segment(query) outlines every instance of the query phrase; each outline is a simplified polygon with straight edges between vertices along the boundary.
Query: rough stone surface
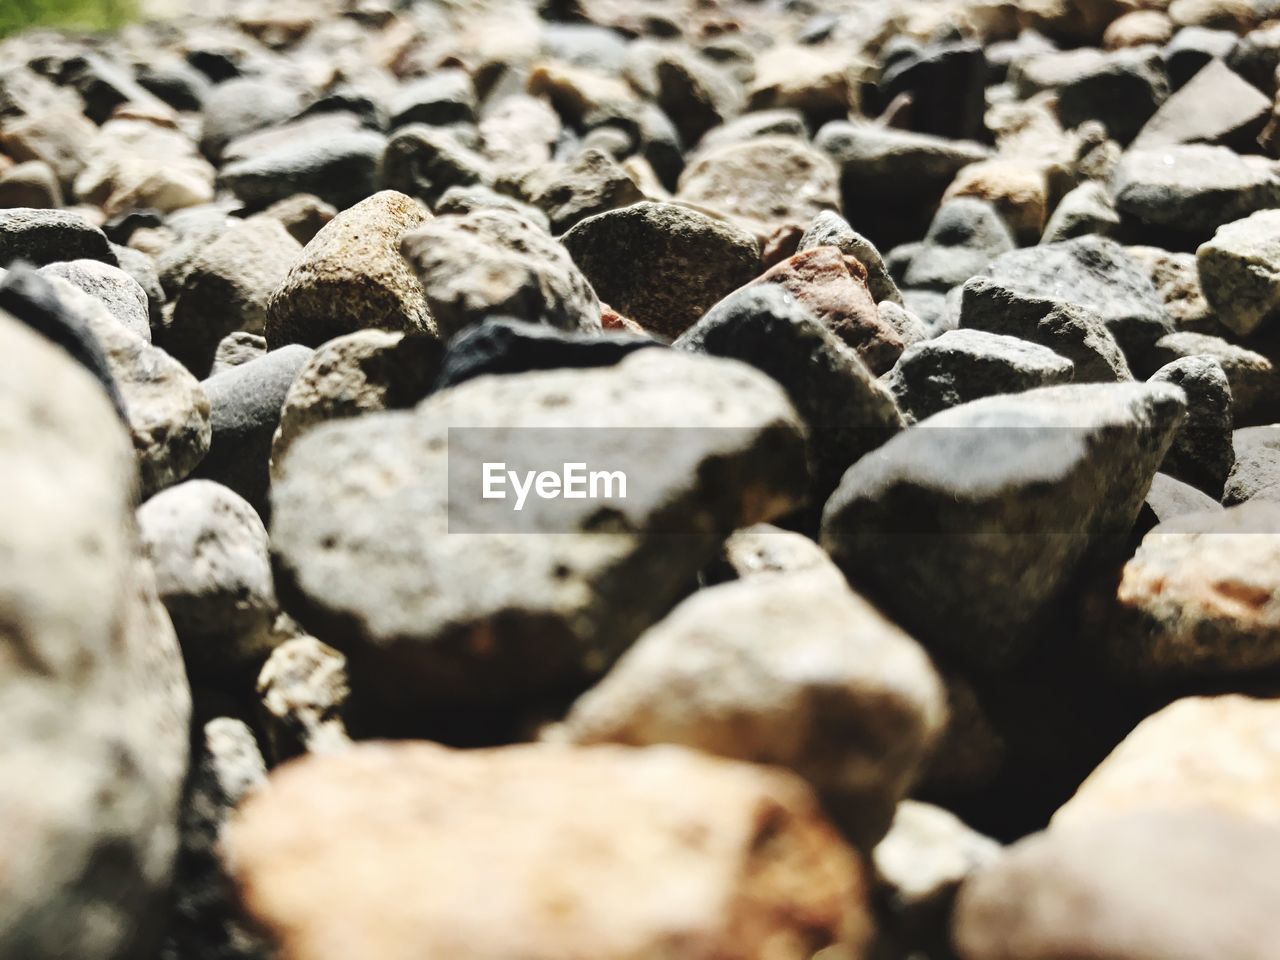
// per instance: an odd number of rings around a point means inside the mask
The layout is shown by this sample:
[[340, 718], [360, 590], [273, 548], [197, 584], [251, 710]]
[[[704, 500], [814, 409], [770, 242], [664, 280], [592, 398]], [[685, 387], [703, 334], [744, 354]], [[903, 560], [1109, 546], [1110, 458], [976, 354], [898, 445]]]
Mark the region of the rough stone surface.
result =
[[276, 648], [263, 666], [257, 682], [257, 691], [266, 715], [267, 735], [273, 756], [278, 762], [305, 753], [325, 753], [344, 749], [351, 743], [342, 717], [350, 691], [345, 658], [337, 651], [312, 637], [300, 636], [286, 641]]
[[1224, 370], [1230, 386], [1234, 422], [1238, 426], [1249, 426], [1272, 422], [1280, 411], [1280, 398], [1276, 392], [1276, 372], [1273, 364], [1266, 356], [1213, 335], [1190, 332], [1178, 332], [1161, 337], [1153, 351], [1152, 363], [1163, 365], [1183, 358], [1199, 356], [1214, 358]]
[[681, 175], [677, 197], [681, 200], [710, 209], [737, 220], [762, 238], [779, 227], [789, 225], [804, 228], [823, 210], [839, 211], [838, 169], [829, 157], [795, 136], [766, 136], [701, 151]]
[[1163, 300], [1167, 312], [1179, 332], [1185, 331], [1211, 334], [1221, 331], [1216, 315], [1204, 296], [1199, 277], [1195, 253], [1165, 251], [1159, 248], [1138, 245], [1125, 248], [1130, 256], [1147, 270], [1153, 284]]
[[[468, 960], [514, 955], [543, 960], [579, 955], [609, 960], [664, 954], [672, 959], [757, 957], [772, 949], [784, 958], [806, 957], [831, 944], [859, 955], [871, 935], [858, 859], [824, 820], [810, 791], [793, 776], [679, 750], [529, 746], [455, 753], [429, 744], [386, 744], [302, 761], [273, 776], [271, 789], [252, 798], [234, 821], [228, 844], [238, 884], [250, 913], [291, 958], [325, 960], [341, 956], [339, 944], [360, 941], [368, 957], [386, 960], [438, 954]], [[370, 876], [351, 871], [351, 862], [379, 862], [383, 868]]]
[[200, 465], [195, 476], [224, 484], [248, 501], [261, 516], [266, 517], [271, 447], [290, 385], [314, 352], [303, 345], [293, 344], [269, 352], [253, 360], [225, 371], [204, 381], [203, 386], [209, 400], [212, 437], [209, 452]]
[[1280, 744], [1275, 735], [1280, 702], [1237, 695], [1182, 698], [1145, 719], [1098, 767], [1053, 818], [1054, 828], [1132, 813], [1152, 811], [1184, 812], [1205, 809], [1236, 815], [1280, 827]]
[[1074, 365], [1074, 383], [1113, 382], [1133, 379], [1124, 355], [1101, 316], [1086, 308], [1045, 296], [1023, 294], [1013, 288], [985, 278], [976, 278], [965, 284], [961, 297], [959, 322], [961, 327], [1020, 338], [1037, 343], [1072, 361]]
[[915, 253], [903, 276], [904, 285], [913, 288], [933, 289], [944, 292], [980, 273], [997, 257], [1014, 249], [1014, 239], [993, 206], [981, 200], [968, 197], [961, 197], [945, 202], [936, 214], [924, 239]]
[[1195, 144], [1129, 150], [1119, 162], [1112, 185], [1118, 210], [1140, 223], [1198, 243], [1209, 239], [1218, 227], [1280, 203], [1280, 178], [1270, 161], [1257, 157], [1242, 157], [1225, 147]]
[[110, 265], [116, 265], [118, 261], [104, 233], [81, 214], [69, 211], [19, 208], [0, 210], [0, 267], [7, 267], [19, 260], [38, 266], [63, 261], [86, 259], [98, 260]]
[[138, 519], [144, 551], [155, 571], [158, 593], [173, 622], [194, 680], [198, 683], [212, 674], [225, 673], [262, 659], [272, 644], [270, 632], [277, 610], [269, 560], [266, 529], [250, 504], [225, 486], [205, 480], [192, 480], [163, 491], [139, 508]]
[[826, 569], [751, 579], [701, 590], [643, 635], [598, 685], [573, 704], [564, 724], [565, 735], [574, 743], [679, 744], [729, 758], [789, 767], [810, 782], [857, 845], [870, 850], [888, 828], [896, 803], [909, 789], [918, 766], [942, 726], [945, 713], [943, 688], [922, 649]]
[[1133, 815], [1034, 835], [1013, 846], [989, 869], [979, 872], [960, 890], [952, 939], [964, 960], [1002, 960], [1010, 956], [1009, 944], [1018, 944], [1018, 958], [1038, 960], [1067, 956], [1081, 960], [1141, 960], [1160, 956], [1208, 960], [1228, 954], [1241, 960], [1265, 960], [1280, 931], [1273, 906], [1280, 891], [1273, 863], [1280, 854], [1280, 832], [1226, 816], [1200, 815]]
[[1280, 211], [1266, 210], [1225, 225], [1197, 251], [1197, 266], [1204, 295], [1222, 324], [1237, 335], [1248, 335], [1271, 323], [1280, 308]]
[[[527, 219], [503, 210], [479, 209], [467, 214], [438, 217], [404, 236], [400, 250], [421, 282], [433, 321], [445, 340], [491, 316], [509, 316], [566, 330], [600, 330], [600, 305], [591, 283], [570, 257], [574, 247], [566, 242], [569, 252]], [[607, 217], [631, 212], [633, 207], [598, 216]], [[598, 218], [588, 218], [576, 230]]]
[[[419, 698], [429, 693], [435, 701], [482, 702], [526, 698], [600, 674], [638, 634], [666, 611], [732, 528], [778, 516], [799, 504], [806, 483], [802, 426], [781, 388], [744, 364], [644, 349], [614, 367], [483, 378], [439, 393], [411, 413], [388, 413], [317, 427], [292, 446], [273, 491], [272, 547], [284, 606], [316, 636], [347, 653], [355, 691], [365, 690], [393, 722], [418, 721]], [[629, 474], [627, 499], [529, 501], [518, 515], [509, 501], [481, 501], [466, 470], [496, 456], [516, 470], [549, 464], [576, 444], [578, 456]], [[445, 531], [490, 531], [485, 537], [444, 537]], [[450, 498], [449, 471], [463, 471], [459, 480]], [[489, 575], [497, 562], [510, 573], [498, 580]], [[627, 588], [639, 578], [647, 584], [643, 592]]]
[[1040, 387], [1069, 382], [1073, 376], [1075, 364], [1046, 347], [1022, 339], [968, 329], [950, 331], [907, 349], [887, 376], [886, 381], [905, 417], [913, 421], [922, 420], [942, 410], [987, 396], [1016, 393]]
[[1164, 473], [1185, 481], [1218, 499], [1235, 460], [1232, 442], [1233, 419], [1230, 385], [1219, 362], [1211, 357], [1193, 356], [1174, 361], [1160, 369], [1149, 379], [1176, 384], [1187, 394], [1187, 417], [1177, 433], [1161, 468]]
[[419, 280], [398, 252], [401, 239], [409, 231], [429, 220], [429, 215], [410, 198], [394, 191], [385, 191], [369, 197], [335, 217], [305, 248], [270, 298], [265, 317], [265, 337], [273, 349], [289, 342], [315, 346], [340, 335], [371, 328], [434, 333], [435, 328]]
[[1276, 558], [1280, 553], [1280, 505], [1261, 502], [1238, 505], [1223, 511], [1177, 517], [1153, 529], [1124, 569], [1116, 596], [1112, 627], [1098, 639], [1102, 654], [1116, 669], [1144, 678], [1226, 676], [1280, 664], [1280, 609], [1275, 600]]
[[1163, 302], [1145, 271], [1114, 241], [1096, 236], [1087, 236], [1071, 240], [1008, 253], [995, 260], [986, 272], [995, 281], [1022, 296], [1058, 300], [1087, 308], [1100, 315], [1131, 363], [1145, 354], [1160, 337], [1173, 331], [1171, 322], [1164, 311]]
[[265, 338], [259, 335], [238, 331], [227, 335], [218, 344], [210, 374], [212, 376], [248, 362], [266, 353], [267, 347]]
[[288, 389], [271, 449], [273, 475], [287, 450], [300, 435], [318, 424], [379, 411], [412, 407], [433, 390], [441, 365], [442, 345], [432, 337], [369, 329], [327, 341], [309, 357]]
[[799, 253], [772, 268], [753, 282], [753, 286], [777, 285], [815, 316], [819, 322], [855, 351], [872, 372], [878, 375], [889, 369], [901, 354], [903, 343], [897, 332], [882, 321], [867, 286], [867, 272], [859, 260], [844, 254], [834, 247], [817, 247], [803, 253]]
[[130, 331], [148, 342], [153, 338], [149, 320], [149, 305], [147, 293], [138, 282], [123, 270], [95, 260], [76, 260], [56, 263], [42, 269], [45, 274], [60, 277], [102, 302], [111, 316]]
[[829, 210], [818, 213], [801, 238], [796, 253], [823, 246], [834, 246], [847, 256], [852, 256], [861, 262], [868, 274], [867, 286], [877, 304], [889, 301], [899, 306], [903, 305], [902, 297], [879, 252], [871, 243], [855, 231], [839, 214]]
[[1239, 429], [1233, 433], [1234, 463], [1223, 493], [1223, 502], [1227, 505], [1240, 504], [1250, 499], [1258, 492], [1280, 481], [1280, 425], [1264, 425]]
[[1013, 396], [990, 397], [944, 411], [896, 437], [853, 466], [824, 510], [821, 542], [857, 587], [863, 587], [918, 639], [982, 667], [998, 666], [1026, 652], [1035, 639], [1034, 622], [1053, 602], [1088, 555], [1131, 530], [1153, 476], [1169, 446], [1186, 404], [1181, 390], [1166, 384], [1092, 384], [1049, 387]]
[[589, 216], [630, 205], [645, 199], [641, 190], [614, 159], [600, 149], [587, 148], [567, 165], [538, 171], [522, 184], [531, 203], [547, 215], [552, 231], [562, 233]]
[[0, 953], [41, 958], [73, 956], [120, 960], [154, 949], [172, 867], [181, 784], [187, 762], [190, 695], [171, 625], [155, 597], [149, 569], [135, 555], [132, 510], [137, 480], [129, 439], [97, 382], [62, 351], [0, 313], [0, 483], [0, 550], [9, 558], [0, 577], [0, 700], [4, 705], [4, 732], [0, 740], [0, 823], [4, 823], [5, 869], [0, 875]]
[[809, 427], [815, 501], [824, 501], [849, 466], [902, 429], [903, 421], [890, 393], [878, 382], [858, 356], [779, 285], [747, 286], [724, 299], [674, 343], [677, 348], [743, 361], [756, 367], [780, 383]]
[[722, 297], [756, 277], [760, 264], [760, 249], [755, 239], [739, 228], [687, 207], [666, 203], [642, 202], [621, 210], [610, 211], [582, 221], [564, 236], [563, 243], [599, 297], [655, 335], [670, 339], [677, 337]]

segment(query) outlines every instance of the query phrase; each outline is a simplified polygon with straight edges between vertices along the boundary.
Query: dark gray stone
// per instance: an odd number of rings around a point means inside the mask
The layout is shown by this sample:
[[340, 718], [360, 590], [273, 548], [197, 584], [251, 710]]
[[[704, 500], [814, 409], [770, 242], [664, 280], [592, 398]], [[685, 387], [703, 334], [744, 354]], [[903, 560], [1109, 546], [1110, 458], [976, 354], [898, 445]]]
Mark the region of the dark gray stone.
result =
[[945, 409], [984, 397], [1022, 392], [1039, 387], [1066, 383], [1072, 379], [1075, 364], [1046, 347], [1023, 339], [970, 329], [948, 331], [935, 338], [908, 348], [885, 379], [908, 421], [919, 421]]
[[1161, 471], [1190, 484], [1219, 500], [1235, 460], [1232, 443], [1233, 422], [1230, 385], [1219, 361], [1207, 356], [1191, 356], [1174, 361], [1156, 371], [1150, 380], [1175, 384], [1182, 388], [1187, 397], [1187, 414], [1161, 466]]
[[1101, 121], [1111, 138], [1122, 144], [1129, 144], [1168, 95], [1168, 85], [1159, 53], [1150, 48], [1111, 52], [1098, 60], [1097, 64], [1063, 83], [1057, 90], [1059, 116], [1064, 127], [1069, 129], [1091, 120]]
[[71, 211], [15, 208], [0, 210], [0, 267], [6, 267], [19, 260], [38, 266], [43, 266], [57, 262], [85, 259], [97, 260], [112, 266], [118, 265], [118, 258], [102, 230], [94, 226], [82, 215]]
[[1115, 242], [1103, 237], [1087, 236], [1066, 241], [1013, 251], [997, 258], [985, 272], [995, 281], [1023, 297], [1053, 299], [1087, 308], [1100, 316], [1133, 365], [1148, 354], [1158, 339], [1174, 330], [1161, 300], [1145, 270]]
[[563, 236], [563, 244], [602, 300], [655, 335], [674, 339], [720, 299], [755, 278], [760, 269], [759, 248], [754, 237], [734, 225], [677, 204], [645, 202], [586, 218]]
[[1251, 499], [1259, 492], [1280, 482], [1280, 425], [1265, 425], [1234, 430], [1232, 437], [1234, 463], [1224, 488], [1222, 503], [1227, 506], [1243, 503]]
[[209, 399], [213, 434], [209, 452], [195, 473], [196, 477], [217, 481], [239, 494], [266, 519], [271, 446], [289, 387], [313, 351], [299, 344], [293, 344], [271, 351], [256, 359], [213, 376], [202, 383]]
[[1163, 49], [1162, 53], [1171, 89], [1178, 90], [1194, 77], [1211, 60], [1225, 58], [1232, 50], [1239, 38], [1234, 32], [1197, 26], [1190, 26], [1180, 29]]
[[1270, 423], [1280, 417], [1280, 386], [1273, 363], [1267, 356], [1212, 335], [1181, 331], [1165, 336], [1158, 341], [1152, 358], [1157, 365], [1164, 365], [1185, 357], [1201, 356], [1212, 357], [1222, 366], [1230, 385], [1234, 424], [1239, 427]]
[[910, 288], [922, 288], [945, 292], [980, 273], [997, 257], [1014, 249], [1016, 245], [1013, 236], [993, 205], [984, 201], [969, 197], [960, 197], [944, 203], [935, 216], [923, 241], [916, 250], [903, 276], [904, 285]]
[[982, 46], [968, 41], [944, 43], [925, 48], [918, 57], [903, 58], [885, 68], [879, 84], [882, 102], [888, 104], [896, 97], [904, 95], [911, 97], [909, 112], [911, 129], [924, 133], [955, 139], [979, 139], [984, 135], [985, 89], [987, 66]]
[[340, 209], [348, 208], [376, 191], [378, 171], [387, 141], [381, 134], [365, 130], [342, 130], [326, 134], [320, 132], [282, 144], [269, 151], [229, 163], [219, 172], [219, 184], [251, 208], [262, 208], [298, 193], [310, 193]]
[[464, 144], [449, 130], [414, 123], [396, 131], [388, 142], [383, 160], [382, 181], [386, 188], [396, 190], [434, 205], [450, 188], [484, 186], [491, 184], [493, 175], [487, 160]]
[[624, 334], [579, 334], [557, 330], [546, 325], [505, 318], [495, 318], [466, 329], [451, 341], [444, 355], [436, 388], [444, 389], [484, 375], [499, 375], [565, 368], [591, 368], [613, 366], [634, 351], [648, 347], [663, 347], [660, 342], [648, 338]]
[[390, 104], [391, 125], [398, 128], [410, 124], [425, 124], [435, 126], [445, 126], [458, 123], [473, 123], [476, 117], [476, 93], [469, 75], [461, 69], [444, 69], [425, 77], [407, 82], [392, 96]]
[[824, 501], [849, 466], [903, 429], [903, 420], [889, 392], [877, 381], [858, 355], [779, 286], [766, 285], [743, 288], [719, 303], [673, 344], [676, 348], [743, 361], [759, 369], [781, 384], [809, 428], [815, 504]]
[[1171, 442], [1185, 406], [1183, 391], [1167, 384], [1124, 383], [1056, 386], [1011, 396], [990, 397], [947, 410], [897, 436], [852, 467], [825, 508], [821, 541], [850, 579], [923, 643], [981, 670], [1002, 667], [1029, 653], [1042, 632], [1036, 628], [1085, 562], [1119, 547], [1134, 525], [1150, 483]]

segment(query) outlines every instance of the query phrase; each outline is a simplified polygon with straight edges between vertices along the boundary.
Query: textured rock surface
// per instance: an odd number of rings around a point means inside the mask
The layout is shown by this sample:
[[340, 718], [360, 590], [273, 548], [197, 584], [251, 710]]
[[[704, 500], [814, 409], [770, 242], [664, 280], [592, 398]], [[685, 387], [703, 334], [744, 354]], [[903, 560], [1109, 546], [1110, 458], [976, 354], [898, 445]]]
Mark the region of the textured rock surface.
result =
[[1264, 960], [1279, 933], [1273, 905], [1279, 892], [1273, 862], [1280, 853], [1280, 832], [1226, 817], [1137, 815], [1037, 834], [1014, 846], [990, 868], [977, 874], [959, 893], [952, 939], [963, 960], [994, 960], [1009, 957], [1009, 944], [1018, 944], [1019, 958], [1073, 957], [1082, 960], [1137, 960], [1148, 957], [1177, 956], [1193, 960], [1210, 960], [1227, 952], [1244, 960]]
[[[798, 505], [805, 488], [802, 425], [779, 386], [742, 364], [646, 349], [611, 368], [484, 378], [442, 392], [411, 413], [391, 413], [319, 427], [301, 438], [284, 460], [273, 496], [272, 546], [286, 608], [318, 637], [347, 653], [354, 683], [373, 695], [396, 722], [418, 722], [411, 708], [427, 690], [439, 702], [529, 697], [597, 675], [645, 628], [665, 612], [730, 529], [776, 516]], [[513, 469], [545, 468], [573, 449], [589, 463], [628, 474], [627, 499], [530, 501], [519, 515], [508, 501], [480, 501], [479, 463], [499, 458]], [[445, 531], [490, 532], [485, 537], [444, 537]], [[501, 563], [510, 575], [492, 579], [493, 563]], [[640, 578], [645, 590], [622, 590]], [[457, 477], [452, 492], [445, 462]]]
[[777, 284], [744, 287], [719, 303], [674, 343], [677, 348], [743, 361], [758, 368], [782, 385], [809, 428], [815, 504], [825, 499], [848, 467], [899, 431], [904, 424], [890, 392], [877, 382], [858, 356]]
[[1097, 638], [1103, 656], [1117, 669], [1146, 678], [1231, 675], [1280, 663], [1280, 644], [1275, 597], [1275, 557], [1280, 551], [1280, 507], [1273, 503], [1241, 504], [1224, 511], [1180, 516], [1154, 528], [1125, 567], [1116, 595], [1115, 624], [1108, 636]]
[[392, 191], [383, 191], [340, 213], [310, 241], [269, 300], [265, 322], [265, 338], [273, 348], [292, 342], [316, 346], [336, 336], [369, 328], [433, 333], [435, 328], [418, 279], [398, 253], [402, 235], [425, 222], [429, 216], [411, 198]]
[[276, 648], [263, 666], [258, 678], [257, 689], [267, 720], [267, 733], [273, 756], [278, 761], [303, 753], [323, 753], [343, 749], [350, 744], [343, 715], [350, 690], [345, 658], [335, 650], [311, 637], [301, 636], [286, 641]]
[[1214, 236], [1197, 251], [1197, 264], [1204, 295], [1222, 324], [1235, 333], [1246, 336], [1271, 321], [1280, 304], [1280, 212], [1265, 210], [1223, 226]]
[[1218, 499], [1234, 464], [1232, 402], [1229, 381], [1219, 362], [1211, 357], [1193, 356], [1175, 361], [1159, 369], [1152, 377], [1152, 381], [1172, 383], [1182, 388], [1187, 397], [1187, 417], [1177, 434], [1161, 468], [1164, 473], [1187, 482]]
[[271, 574], [266, 530], [251, 505], [226, 487], [206, 480], [192, 480], [171, 488], [152, 498], [137, 512], [143, 550], [155, 569], [158, 593], [173, 622], [192, 675], [199, 681], [211, 673], [230, 671], [264, 658], [271, 645], [270, 630], [277, 611]]
[[1215, 810], [1275, 826], [1280, 825], [1280, 803], [1276, 788], [1280, 775], [1280, 745], [1274, 734], [1280, 705], [1275, 701], [1229, 694], [1225, 696], [1184, 698], [1146, 718], [1100, 765], [1053, 818], [1054, 828], [1137, 812]]
[[1046, 347], [1018, 338], [965, 329], [948, 331], [936, 338], [916, 345], [905, 351], [887, 377], [887, 383], [905, 416], [914, 421], [922, 420], [944, 409], [987, 396], [1014, 393], [1067, 382], [1073, 378], [1074, 364]]
[[0, 688], [4, 722], [0, 747], [0, 821], [5, 824], [6, 868], [0, 876], [0, 952], [31, 957], [125, 958], [154, 948], [172, 866], [181, 780], [186, 770], [190, 696], [172, 628], [155, 598], [148, 567], [135, 558], [132, 506], [137, 480], [129, 440], [101, 389], [86, 372], [52, 345], [6, 316], [0, 315], [0, 444], [7, 469], [0, 473], [0, 549], [11, 559], [0, 576]]
[[[864, 882], [856, 857], [822, 818], [810, 792], [794, 777], [673, 749], [519, 747], [481, 752], [452, 752], [428, 744], [368, 745], [343, 754], [306, 760], [272, 778], [272, 789], [252, 799], [237, 817], [228, 842], [239, 886], [250, 912], [290, 956], [306, 960], [336, 957], [338, 946], [356, 936], [372, 958], [446, 954], [464, 960], [519, 954], [537, 960], [583, 955], [612, 960], [662, 953], [676, 960], [708, 956], [753, 957], [770, 948], [798, 958], [835, 944], [858, 955], [870, 937]], [[347, 869], [351, 862], [380, 862], [384, 869], [367, 878]]]
[[789, 767], [814, 785], [827, 807], [853, 840], [868, 851], [887, 830], [896, 804], [910, 787], [923, 757], [942, 728], [945, 712], [943, 687], [923, 651], [904, 633], [841, 583], [832, 570], [821, 569], [761, 576], [700, 591], [643, 634], [603, 680], [575, 703], [565, 722], [564, 734], [575, 744], [616, 743], [639, 746], [671, 742], [729, 758]]
[[741, 229], [687, 207], [663, 203], [645, 202], [585, 219], [566, 234], [562, 242], [598, 295], [615, 309], [639, 323], [647, 331], [668, 339], [675, 339], [718, 300], [755, 277], [759, 269], [759, 247], [754, 238]]
[[824, 509], [822, 542], [855, 585], [861, 585], [920, 640], [982, 666], [997, 665], [1025, 652], [1034, 639], [1033, 622], [1062, 591], [1088, 552], [1129, 531], [1181, 417], [1185, 402], [1182, 391], [1165, 383], [1054, 386], [1011, 397], [989, 397], [940, 413], [895, 438], [854, 466]]
[[[467, 214], [440, 217], [405, 235], [400, 249], [420, 281], [440, 336], [447, 339], [491, 316], [509, 316], [562, 329], [591, 331], [600, 329], [600, 306], [591, 285], [563, 248], [527, 219], [505, 211], [480, 209]], [[628, 213], [638, 207], [599, 215], [604, 217]]]

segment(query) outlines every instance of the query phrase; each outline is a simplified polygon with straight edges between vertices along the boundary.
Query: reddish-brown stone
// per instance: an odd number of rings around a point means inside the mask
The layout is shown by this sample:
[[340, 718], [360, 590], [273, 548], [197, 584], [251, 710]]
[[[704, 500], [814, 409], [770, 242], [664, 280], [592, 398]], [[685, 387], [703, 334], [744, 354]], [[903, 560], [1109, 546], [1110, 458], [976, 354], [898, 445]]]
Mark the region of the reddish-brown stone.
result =
[[797, 254], [771, 268], [752, 284], [774, 283], [783, 287], [808, 309], [829, 329], [855, 350], [872, 371], [878, 375], [890, 369], [903, 351], [904, 344], [899, 335], [881, 320], [874, 300], [867, 287], [867, 271], [861, 262], [832, 246], [822, 246]]

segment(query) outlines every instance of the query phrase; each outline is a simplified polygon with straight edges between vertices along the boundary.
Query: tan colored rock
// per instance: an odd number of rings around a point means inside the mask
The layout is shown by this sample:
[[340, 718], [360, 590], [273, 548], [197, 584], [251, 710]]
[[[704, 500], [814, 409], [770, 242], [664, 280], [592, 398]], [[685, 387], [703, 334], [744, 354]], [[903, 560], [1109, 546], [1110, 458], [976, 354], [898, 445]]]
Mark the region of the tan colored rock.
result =
[[759, 56], [755, 63], [755, 79], [747, 90], [748, 110], [792, 108], [828, 118], [834, 115], [842, 117], [857, 109], [860, 101], [859, 84], [867, 70], [867, 65], [838, 47], [819, 48], [784, 44], [778, 44]]
[[431, 392], [438, 374], [443, 347], [436, 339], [380, 330], [366, 330], [333, 339], [316, 350], [290, 385], [272, 445], [271, 466], [274, 476], [285, 453], [298, 436], [319, 423], [378, 411], [411, 407]]
[[195, 143], [180, 131], [137, 119], [110, 120], [101, 128], [93, 141], [89, 163], [75, 179], [75, 194], [102, 207], [108, 218], [131, 210], [148, 208], [169, 212], [211, 202], [214, 197], [215, 169], [199, 153]]
[[564, 731], [574, 743], [679, 744], [729, 758], [789, 767], [812, 783], [853, 841], [868, 851], [888, 828], [895, 806], [912, 784], [919, 765], [945, 722], [944, 690], [925, 652], [908, 636], [847, 587], [834, 567], [756, 578], [701, 590], [643, 635], [597, 686], [577, 700], [565, 721]]
[[1280, 665], [1280, 503], [1243, 503], [1224, 511], [1183, 516], [1158, 525], [1147, 534], [1136, 554], [1125, 566], [1117, 592], [1113, 623], [1099, 632], [1103, 655], [1118, 671], [1147, 678], [1230, 675]]
[[1103, 34], [1103, 47], [1111, 50], [1148, 45], [1164, 46], [1172, 37], [1175, 29], [1173, 22], [1166, 13], [1156, 9], [1144, 9], [1129, 12], [1112, 21]]
[[993, 865], [976, 873], [961, 887], [952, 928], [952, 943], [960, 960], [1225, 960], [1273, 960], [1280, 937], [1280, 870], [1280, 831], [1238, 818], [1202, 813], [1194, 814], [1137, 814], [1036, 834], [1010, 847]]
[[41, 113], [5, 120], [0, 129], [0, 149], [19, 162], [38, 160], [45, 162], [54, 170], [64, 191], [70, 188], [92, 157], [92, 145], [99, 129], [86, 117], [72, 106], [57, 106]]
[[535, 64], [530, 73], [527, 87], [529, 94], [548, 98], [560, 114], [579, 122], [595, 110], [635, 103], [635, 93], [623, 80], [591, 69], [550, 61]]
[[763, 240], [779, 228], [788, 226], [803, 230], [823, 210], [840, 210], [839, 172], [830, 158], [798, 138], [786, 136], [768, 136], [721, 146], [700, 153], [681, 175], [676, 199], [707, 208], [737, 220]]
[[1144, 720], [1094, 771], [1053, 817], [1053, 829], [1128, 813], [1146, 811], [1185, 811], [1206, 808], [1280, 826], [1280, 700], [1262, 700], [1239, 695], [1182, 698]]
[[1033, 161], [1018, 159], [995, 159], [972, 164], [960, 170], [944, 195], [943, 202], [958, 197], [974, 197], [991, 202], [1022, 244], [1034, 243], [1041, 236], [1046, 220], [1049, 198], [1049, 187], [1043, 167]]
[[419, 278], [398, 251], [401, 237], [431, 217], [414, 199], [394, 191], [383, 191], [366, 199], [339, 214], [315, 236], [268, 303], [265, 334], [271, 348], [294, 342], [317, 346], [337, 336], [370, 328], [435, 333]]
[[563, 960], [567, 958], [697, 960], [808, 960], [819, 949], [836, 944], [859, 958], [871, 931], [858, 859], [820, 815], [816, 801], [800, 781], [784, 773], [706, 758], [685, 750], [526, 746], [458, 753], [426, 743], [364, 744], [346, 752], [307, 758], [283, 768], [242, 807], [225, 840], [247, 912], [291, 960], [347, 960], [356, 946], [363, 960]]

